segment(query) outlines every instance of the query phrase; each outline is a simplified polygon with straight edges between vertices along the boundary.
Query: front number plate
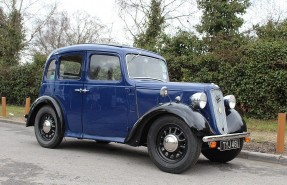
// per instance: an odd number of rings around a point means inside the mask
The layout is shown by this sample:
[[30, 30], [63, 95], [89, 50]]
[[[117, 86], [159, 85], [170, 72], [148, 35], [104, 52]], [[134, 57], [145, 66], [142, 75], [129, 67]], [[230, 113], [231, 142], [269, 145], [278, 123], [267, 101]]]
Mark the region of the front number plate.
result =
[[240, 148], [240, 140], [238, 139], [231, 139], [233, 140], [221, 141], [220, 142], [220, 150], [222, 151], [235, 149]]

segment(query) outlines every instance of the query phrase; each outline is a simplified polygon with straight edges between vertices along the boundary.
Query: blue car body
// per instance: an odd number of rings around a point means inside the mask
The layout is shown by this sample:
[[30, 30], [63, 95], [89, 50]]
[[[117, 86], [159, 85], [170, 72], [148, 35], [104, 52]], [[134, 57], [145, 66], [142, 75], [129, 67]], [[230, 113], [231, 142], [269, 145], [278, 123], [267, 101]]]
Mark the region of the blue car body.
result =
[[[212, 100], [212, 91], [220, 91], [219, 87], [213, 84], [193, 83], [161, 82], [154, 80], [139, 80], [129, 78], [126, 63], [126, 55], [131, 54], [146, 56], [164, 60], [160, 55], [136, 48], [106, 45], [85, 44], [62, 48], [54, 51], [48, 58], [45, 69], [39, 97], [32, 106], [29, 115], [27, 115], [27, 126], [32, 126], [37, 112], [43, 104], [49, 104], [53, 106], [62, 122], [62, 134], [66, 137], [70, 137], [126, 143], [134, 146], [145, 145], [145, 139], [144, 135], [152, 120], [161, 115], [168, 114], [173, 114], [183, 119], [200, 137], [225, 134], [240, 133], [247, 131], [246, 125], [236, 110], [225, 109], [228, 131], [222, 131], [218, 126], [215, 113], [216, 109]], [[87, 74], [89, 67], [89, 58], [94, 54], [115, 56], [119, 58], [121, 74], [121, 80], [116, 81], [102, 80], [90, 80]], [[59, 57], [71, 54], [71, 53], [81, 55], [83, 59], [80, 78], [76, 80], [63, 79], [59, 79], [59, 74], [55, 73], [53, 80], [46, 79], [47, 71], [50, 61], [55, 60], [57, 72], [59, 69]], [[203, 110], [191, 108], [190, 96], [198, 92], [204, 92], [207, 96], [208, 101], [207, 105]], [[169, 97], [161, 97], [159, 93], [163, 86], [168, 87]], [[87, 93], [79, 93], [74, 89], [86, 89]], [[180, 101], [175, 101], [175, 97], [180, 97]], [[222, 102], [224, 97], [220, 97]]]
[[224, 97], [218, 85], [203, 83], [189, 83], [169, 82], [166, 60], [158, 54], [144, 50], [130, 47], [90, 44], [83, 44], [58, 49], [52, 52], [46, 61], [39, 98], [35, 100], [31, 107], [29, 114], [24, 116], [27, 118], [26, 126], [34, 126], [36, 139], [40, 145], [46, 148], [56, 148], [62, 141], [63, 137], [71, 137], [81, 139], [91, 139], [103, 144], [111, 142], [123, 143], [133, 146], [147, 146], [150, 157], [156, 166], [163, 171], [171, 173], [180, 173], [196, 163], [201, 152], [210, 161], [221, 162], [228, 162], [235, 158], [240, 152], [243, 146], [243, 142], [249, 140], [246, 124], [239, 114], [235, 109], [236, 101], [232, 94]]

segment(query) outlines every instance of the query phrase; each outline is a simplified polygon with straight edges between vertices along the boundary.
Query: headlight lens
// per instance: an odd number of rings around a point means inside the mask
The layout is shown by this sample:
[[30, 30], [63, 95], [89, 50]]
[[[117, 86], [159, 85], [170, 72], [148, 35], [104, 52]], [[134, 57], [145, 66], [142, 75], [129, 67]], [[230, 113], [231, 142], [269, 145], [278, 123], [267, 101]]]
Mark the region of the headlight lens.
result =
[[190, 97], [192, 105], [195, 108], [200, 108], [202, 109], [206, 106], [207, 102], [207, 97], [205, 93], [201, 92], [202, 93], [196, 93], [194, 94]]
[[234, 109], [236, 105], [236, 100], [234, 95], [228, 95], [224, 97], [224, 102], [225, 106], [229, 108]]

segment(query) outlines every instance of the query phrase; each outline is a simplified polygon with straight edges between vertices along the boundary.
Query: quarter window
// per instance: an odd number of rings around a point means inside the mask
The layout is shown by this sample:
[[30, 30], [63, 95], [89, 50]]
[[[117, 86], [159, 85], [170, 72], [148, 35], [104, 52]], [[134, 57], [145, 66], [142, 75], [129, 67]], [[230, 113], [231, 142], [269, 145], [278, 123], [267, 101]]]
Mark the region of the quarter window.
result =
[[65, 55], [60, 58], [59, 76], [59, 79], [64, 79], [79, 80], [81, 77], [81, 71], [83, 58], [82, 55]]
[[55, 78], [55, 73], [56, 69], [55, 60], [52, 60], [49, 65], [48, 69], [46, 73], [46, 79], [49, 80], [54, 80]]
[[101, 55], [92, 55], [90, 59], [89, 74], [89, 78], [93, 80], [108, 80], [117, 81], [121, 80], [121, 74], [119, 58], [117, 56]]

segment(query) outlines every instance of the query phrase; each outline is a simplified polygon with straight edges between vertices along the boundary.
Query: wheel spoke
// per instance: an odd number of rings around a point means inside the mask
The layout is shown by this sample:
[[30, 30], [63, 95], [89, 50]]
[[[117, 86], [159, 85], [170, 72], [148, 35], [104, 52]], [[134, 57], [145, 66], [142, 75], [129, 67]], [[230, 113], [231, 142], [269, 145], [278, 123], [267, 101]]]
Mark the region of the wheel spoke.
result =
[[173, 134], [174, 133], [176, 136], [177, 129], [175, 126]]
[[170, 156], [171, 159], [174, 159], [175, 155], [172, 153]]
[[186, 140], [184, 137], [183, 139], [179, 139], [179, 142], [185, 142]]
[[167, 134], [166, 132], [167, 132], [165, 129], [163, 136], [162, 134], [163, 139]]
[[180, 145], [180, 149], [181, 148], [185, 149], [185, 145]]

